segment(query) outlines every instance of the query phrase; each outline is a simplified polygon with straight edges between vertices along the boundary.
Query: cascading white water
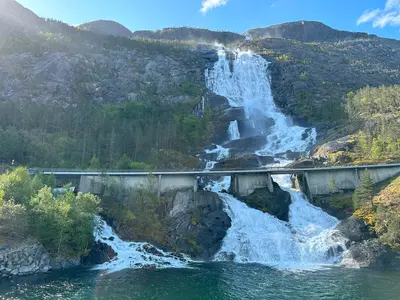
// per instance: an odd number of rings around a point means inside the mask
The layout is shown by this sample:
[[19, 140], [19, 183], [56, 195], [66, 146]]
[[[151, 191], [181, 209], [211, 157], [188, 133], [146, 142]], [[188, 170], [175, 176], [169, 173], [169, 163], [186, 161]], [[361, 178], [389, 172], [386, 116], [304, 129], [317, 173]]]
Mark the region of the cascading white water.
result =
[[[337, 225], [338, 220], [310, 204], [302, 193], [291, 189], [291, 181], [289, 176], [281, 175], [273, 177], [283, 188], [291, 194], [292, 201], [289, 214], [289, 222], [284, 222], [270, 215], [251, 208], [230, 195], [219, 191], [229, 188], [229, 178], [225, 178], [220, 182], [215, 182], [209, 186], [210, 190], [217, 192], [225, 204], [226, 210], [232, 221], [220, 251], [215, 255], [215, 260], [221, 260], [232, 259], [237, 262], [256, 262], [279, 268], [303, 269], [336, 262], [339, 258], [340, 254], [346, 247], [346, 239], [333, 229]], [[316, 142], [316, 132], [314, 128], [305, 128], [293, 125], [289, 119], [282, 114], [273, 102], [267, 68], [269, 64], [263, 58], [250, 52], [237, 52], [232, 71], [225, 50], [218, 50], [219, 59], [211, 70], [206, 73], [207, 87], [217, 94], [227, 97], [231, 106], [244, 108], [247, 118], [252, 121], [255, 129], [261, 114], [265, 118], [274, 119], [274, 125], [267, 136], [267, 145], [255, 153], [259, 155], [273, 155], [290, 150], [294, 152], [305, 152]], [[291, 162], [287, 160], [284, 164]]]
[[178, 256], [161, 250], [148, 243], [128, 242], [123, 241], [116, 235], [111, 227], [103, 220], [99, 217], [96, 217], [96, 223], [97, 225], [94, 233], [95, 241], [106, 244], [112, 248], [117, 254], [116, 258], [109, 262], [97, 266], [93, 269], [100, 270], [106, 270], [109, 272], [114, 272], [129, 268], [134, 269], [150, 267], [161, 268], [180, 268], [187, 267], [189, 260], [188, 258], [182, 255]]
[[236, 119], [235, 121], [231, 121], [229, 126], [228, 129], [228, 135], [230, 140], [236, 140], [240, 139], [240, 134], [238, 126], [238, 123]]
[[259, 119], [261, 114], [262, 116], [273, 119], [275, 124], [271, 130], [272, 134], [267, 136], [267, 145], [257, 153], [260, 155], [272, 155], [278, 153], [283, 153], [289, 150], [296, 152], [306, 152], [310, 146], [316, 142], [316, 132], [315, 128], [309, 129], [298, 126], [294, 126], [288, 118], [280, 112], [273, 101], [270, 84], [270, 80], [267, 69], [269, 63], [261, 57], [250, 52], [240, 52], [236, 53], [236, 58], [233, 63], [233, 72], [231, 72], [230, 63], [227, 57], [226, 51], [222, 49], [218, 51], [219, 59], [215, 64], [213, 68], [206, 73], [207, 87], [215, 93], [226, 97], [232, 107], [243, 107], [246, 113], [247, 119]]

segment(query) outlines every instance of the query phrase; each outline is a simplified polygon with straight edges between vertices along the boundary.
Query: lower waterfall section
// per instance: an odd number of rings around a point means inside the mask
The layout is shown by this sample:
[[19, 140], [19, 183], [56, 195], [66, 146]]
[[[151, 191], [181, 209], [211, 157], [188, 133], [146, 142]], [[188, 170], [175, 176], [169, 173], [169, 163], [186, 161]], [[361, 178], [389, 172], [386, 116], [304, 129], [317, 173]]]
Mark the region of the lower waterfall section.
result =
[[116, 252], [117, 256], [109, 262], [97, 266], [93, 269], [100, 270], [106, 270], [109, 272], [116, 272], [128, 268], [132, 269], [151, 268], [182, 268], [187, 267], [189, 260], [187, 257], [181, 254], [176, 254], [165, 252], [148, 243], [130, 242], [126, 242], [121, 240], [107, 223], [98, 216], [96, 219], [96, 229], [94, 233], [95, 241], [103, 243], [111, 247]]
[[309, 270], [337, 263], [341, 260], [343, 252], [346, 248], [347, 239], [342, 236], [339, 232], [333, 229], [338, 224], [338, 220], [312, 205], [307, 201], [302, 193], [288, 188], [284, 189], [291, 194], [292, 202], [290, 209], [289, 222], [284, 222], [269, 214], [249, 207], [244, 203], [229, 194], [217, 191], [226, 188], [229, 177], [209, 187], [213, 191], [217, 192], [224, 203], [228, 214], [232, 222], [221, 248], [214, 258], [215, 261], [233, 261], [239, 263], [260, 263], [277, 269], [296, 270]]

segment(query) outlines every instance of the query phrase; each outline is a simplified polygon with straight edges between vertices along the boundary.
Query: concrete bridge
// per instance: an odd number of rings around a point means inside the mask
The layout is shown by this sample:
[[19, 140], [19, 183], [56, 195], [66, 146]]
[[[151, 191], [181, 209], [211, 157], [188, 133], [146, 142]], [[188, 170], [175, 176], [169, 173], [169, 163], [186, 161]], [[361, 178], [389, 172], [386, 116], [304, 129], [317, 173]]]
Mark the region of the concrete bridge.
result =
[[400, 174], [400, 163], [397, 164], [386, 164], [355, 166], [328, 167], [320, 168], [272, 168], [249, 170], [232, 170], [222, 171], [204, 170], [200, 171], [150, 172], [108, 171], [104, 172], [94, 171], [73, 171], [51, 170], [42, 170], [43, 174], [47, 175], [54, 174], [57, 178], [64, 179], [80, 179], [79, 191], [86, 193], [89, 192], [97, 194], [100, 192], [105, 180], [112, 180], [128, 187], [137, 188], [150, 185], [159, 195], [169, 190], [187, 188], [192, 188], [196, 192], [198, 188], [197, 177], [210, 176], [216, 177], [225, 176], [231, 176], [231, 193], [237, 196], [245, 196], [250, 194], [257, 188], [267, 187], [273, 193], [273, 176], [278, 175], [287, 174], [292, 175], [294, 186], [299, 189], [311, 199], [313, 195], [325, 195], [331, 193], [331, 183], [333, 179], [339, 190], [353, 190], [357, 188], [360, 183], [361, 174], [367, 169], [374, 183], [378, 183]]

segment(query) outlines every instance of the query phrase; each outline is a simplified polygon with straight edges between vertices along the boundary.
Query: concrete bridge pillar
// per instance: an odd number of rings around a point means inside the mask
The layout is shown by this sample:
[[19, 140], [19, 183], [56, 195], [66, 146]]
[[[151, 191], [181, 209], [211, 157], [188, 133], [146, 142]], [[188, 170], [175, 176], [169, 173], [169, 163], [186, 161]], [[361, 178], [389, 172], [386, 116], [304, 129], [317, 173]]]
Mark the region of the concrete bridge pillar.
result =
[[309, 177], [307, 172], [303, 173], [297, 174], [294, 176], [294, 181], [295, 189], [297, 189], [299, 190], [306, 195], [310, 202], [311, 201], [313, 200], [313, 196], [311, 190], [309, 182]]
[[270, 192], [273, 193], [274, 189], [272, 177], [270, 173], [264, 174], [255, 174], [249, 173], [251, 174], [234, 174], [231, 176], [231, 180], [230, 193], [236, 196], [246, 196], [252, 193], [255, 189], [267, 187]]

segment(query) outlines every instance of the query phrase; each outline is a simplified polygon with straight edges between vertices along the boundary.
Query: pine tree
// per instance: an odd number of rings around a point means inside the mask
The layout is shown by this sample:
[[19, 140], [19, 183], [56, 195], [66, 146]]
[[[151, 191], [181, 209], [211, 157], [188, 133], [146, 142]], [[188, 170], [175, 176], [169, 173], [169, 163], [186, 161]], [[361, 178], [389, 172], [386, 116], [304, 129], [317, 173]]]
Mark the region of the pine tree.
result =
[[371, 178], [370, 174], [367, 169], [362, 173], [361, 177], [361, 181], [359, 186], [355, 191], [353, 197], [354, 208], [359, 208], [364, 205], [370, 202], [373, 206], [372, 202], [373, 194], [374, 183]]

